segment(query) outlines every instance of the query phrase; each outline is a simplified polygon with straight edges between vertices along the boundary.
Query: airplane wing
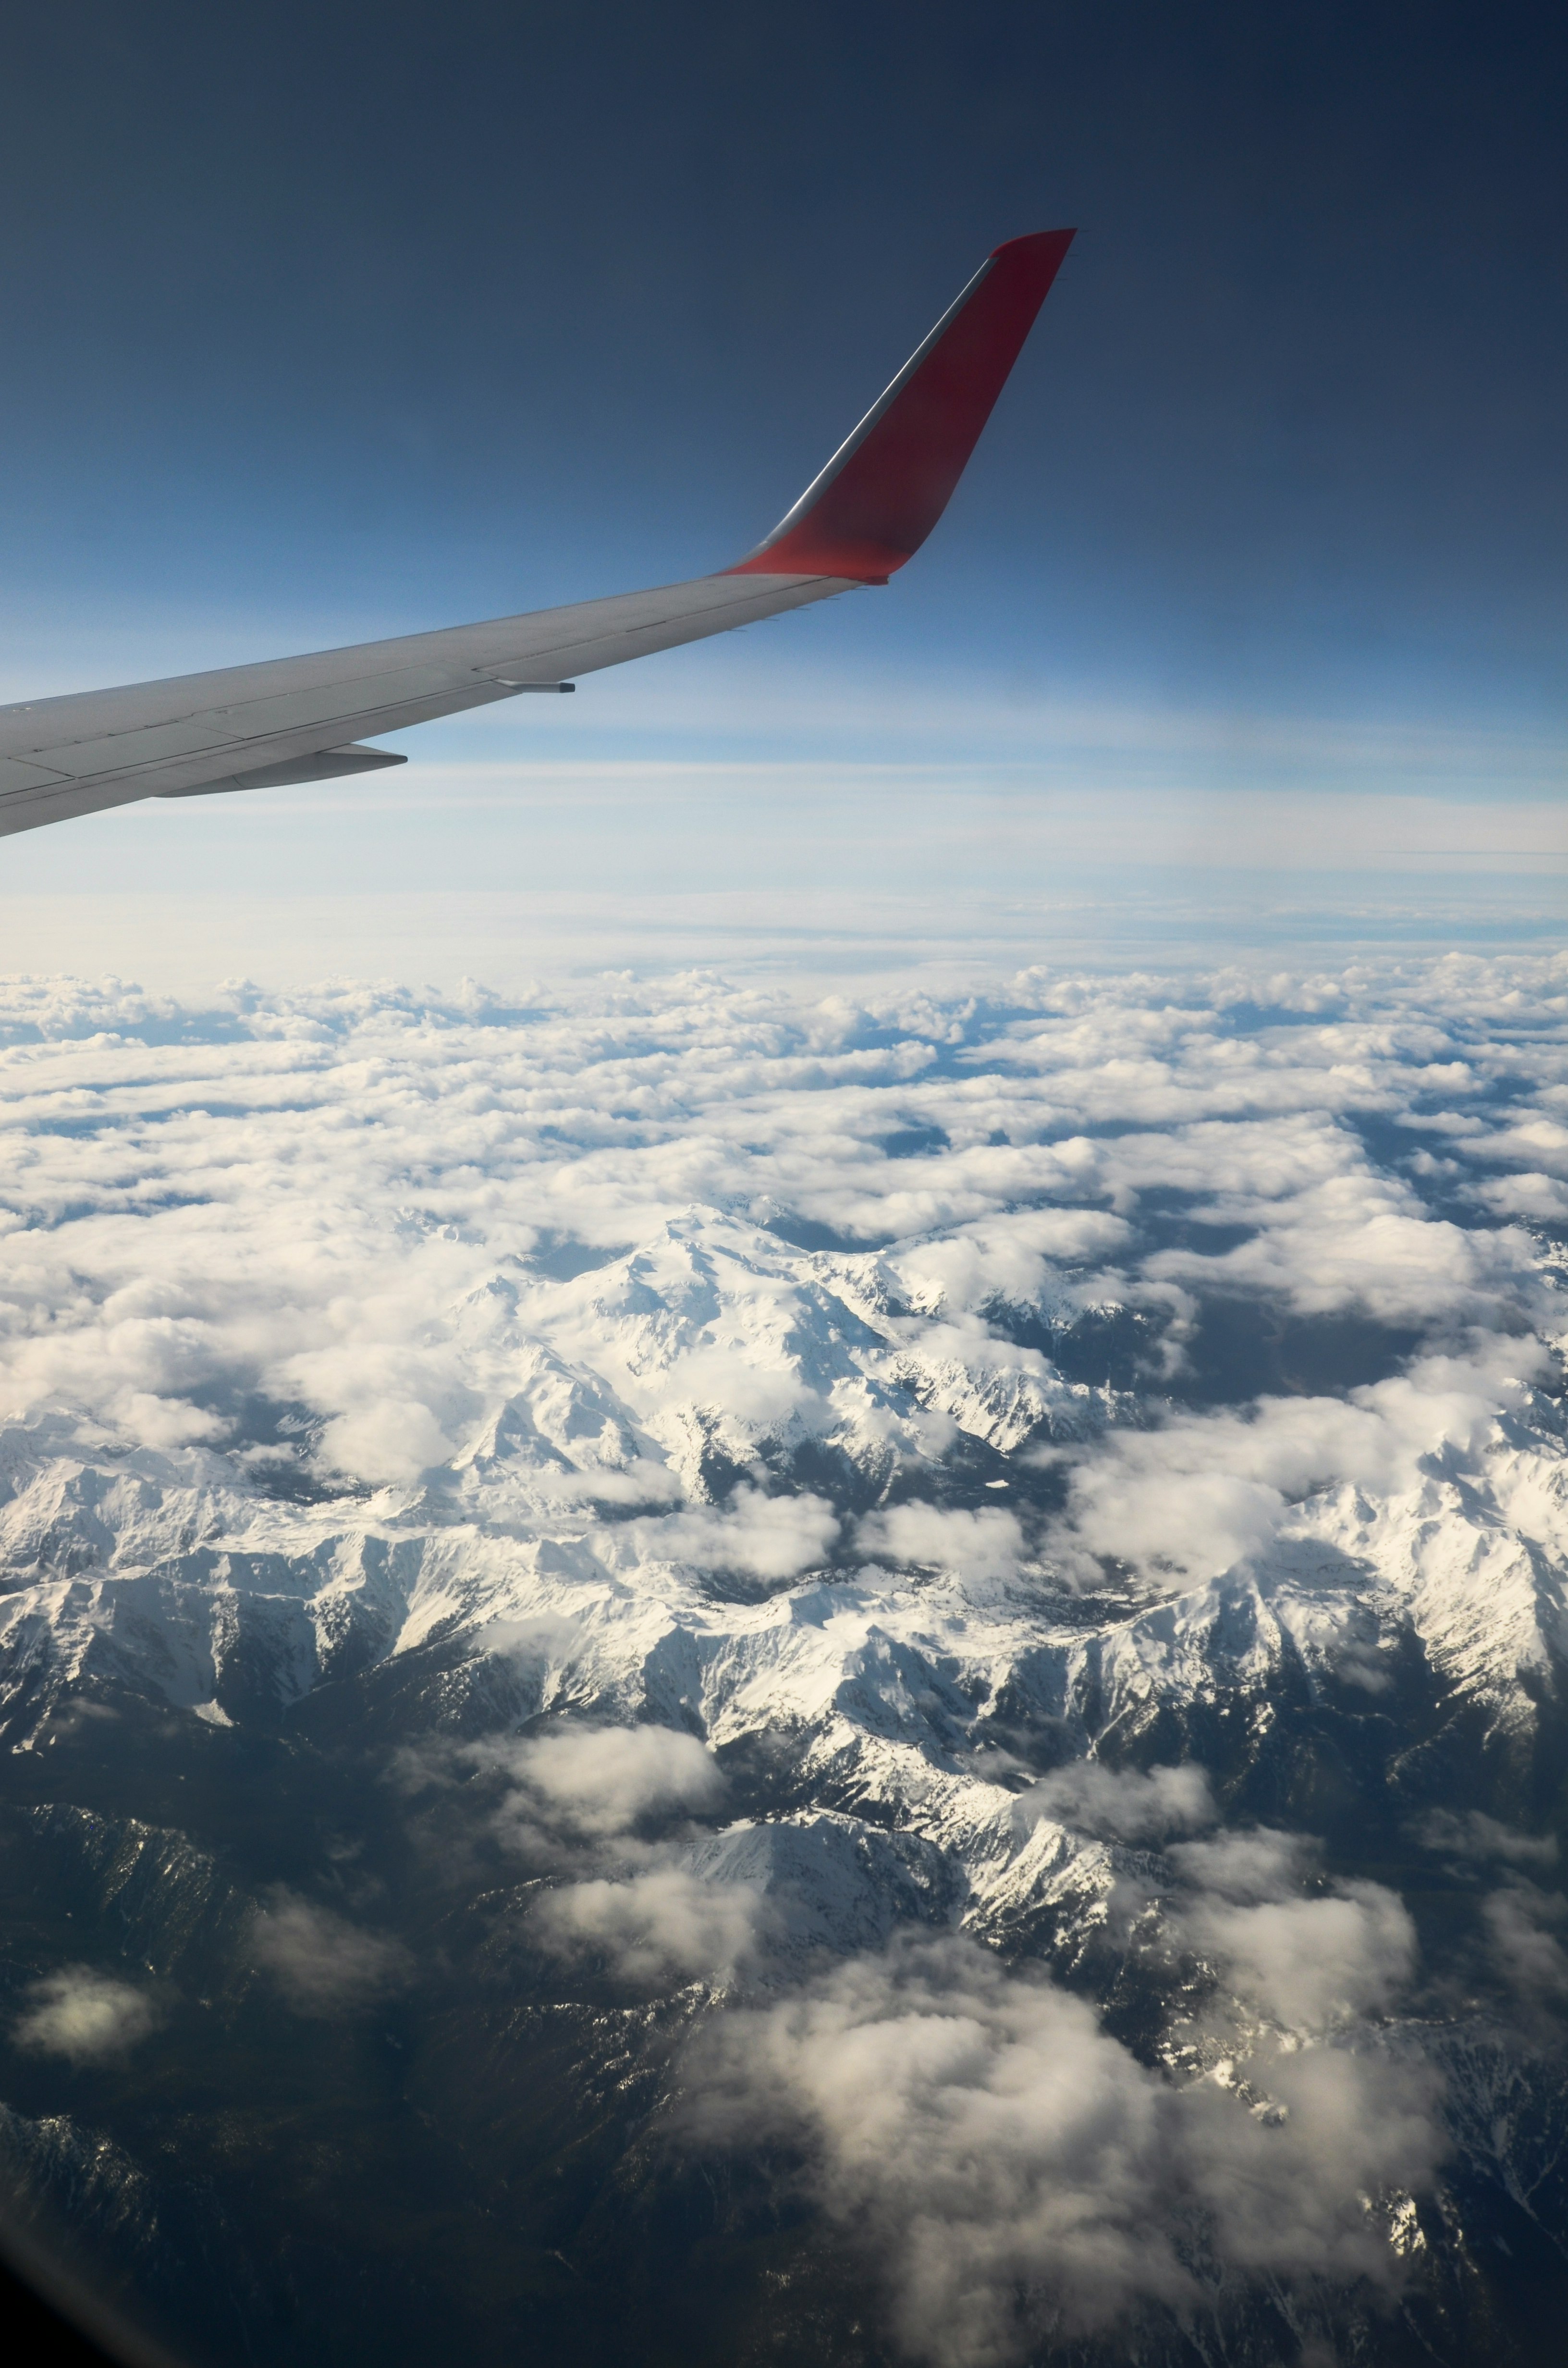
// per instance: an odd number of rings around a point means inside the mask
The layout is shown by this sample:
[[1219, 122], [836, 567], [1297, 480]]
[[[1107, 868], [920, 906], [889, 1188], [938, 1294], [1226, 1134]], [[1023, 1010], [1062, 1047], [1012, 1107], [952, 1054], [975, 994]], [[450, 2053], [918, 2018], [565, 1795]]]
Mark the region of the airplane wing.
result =
[[942, 512], [1074, 235], [1071, 230], [1017, 238], [994, 250], [837, 453], [762, 545], [728, 570], [671, 586], [323, 653], [0, 708], [0, 836], [153, 796], [167, 798], [325, 780], [404, 762], [400, 755], [362, 745], [365, 738], [526, 692], [570, 692], [576, 676], [709, 636], [869, 584], [883, 584], [921, 545]]

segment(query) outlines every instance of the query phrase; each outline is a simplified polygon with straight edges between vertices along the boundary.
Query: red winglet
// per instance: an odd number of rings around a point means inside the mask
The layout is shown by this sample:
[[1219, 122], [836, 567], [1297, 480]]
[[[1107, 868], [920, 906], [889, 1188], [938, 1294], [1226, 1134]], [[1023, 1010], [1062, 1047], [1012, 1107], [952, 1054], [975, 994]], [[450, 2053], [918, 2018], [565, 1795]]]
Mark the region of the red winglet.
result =
[[994, 252], [832, 461], [765, 541], [727, 574], [801, 574], [884, 583], [919, 547], [940, 518], [1075, 233], [1071, 229], [1028, 235], [1007, 242]]

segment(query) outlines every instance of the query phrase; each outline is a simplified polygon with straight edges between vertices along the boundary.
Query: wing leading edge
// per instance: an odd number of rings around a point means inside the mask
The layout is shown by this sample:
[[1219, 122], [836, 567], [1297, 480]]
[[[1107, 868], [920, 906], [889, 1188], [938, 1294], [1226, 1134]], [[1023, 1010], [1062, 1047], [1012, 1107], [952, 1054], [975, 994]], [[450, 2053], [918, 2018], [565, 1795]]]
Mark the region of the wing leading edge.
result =
[[0, 708], [0, 836], [153, 796], [169, 798], [335, 778], [404, 761], [364, 739], [525, 692], [569, 690], [572, 677], [683, 644], [887, 578], [918, 549], [941, 514], [1073, 239], [1070, 230], [1012, 240], [991, 256], [838, 452], [764, 543], [729, 570], [671, 586], [308, 655]]

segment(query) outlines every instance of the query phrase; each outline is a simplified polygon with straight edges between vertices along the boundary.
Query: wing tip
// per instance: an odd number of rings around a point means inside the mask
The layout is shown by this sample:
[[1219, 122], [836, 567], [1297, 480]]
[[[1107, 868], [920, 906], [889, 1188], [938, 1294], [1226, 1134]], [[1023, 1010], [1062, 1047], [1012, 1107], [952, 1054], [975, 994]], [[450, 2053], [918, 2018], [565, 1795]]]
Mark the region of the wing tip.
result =
[[882, 584], [912, 557], [939, 518], [1076, 233], [1071, 228], [1021, 234], [998, 245], [839, 452], [764, 543], [723, 574], [798, 574]]
[[1077, 234], [1077, 226], [1022, 234], [1006, 241], [991, 251], [988, 260], [995, 260], [1010, 254], [1049, 246], [1057, 248], [1062, 255]]

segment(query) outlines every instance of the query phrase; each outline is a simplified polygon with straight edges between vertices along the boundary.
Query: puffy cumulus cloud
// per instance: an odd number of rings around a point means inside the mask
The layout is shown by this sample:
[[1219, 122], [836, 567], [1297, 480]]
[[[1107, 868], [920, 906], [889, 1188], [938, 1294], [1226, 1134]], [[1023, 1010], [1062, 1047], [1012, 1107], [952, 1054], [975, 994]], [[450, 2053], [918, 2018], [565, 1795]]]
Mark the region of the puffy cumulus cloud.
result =
[[602, 1961], [619, 1979], [640, 1986], [702, 1978], [720, 1984], [732, 1979], [753, 1957], [768, 1924], [767, 1903], [754, 1887], [744, 1884], [706, 1881], [680, 1864], [664, 1863], [617, 1878], [589, 1878], [547, 1892], [527, 1918], [530, 1938], [558, 1957]]
[[125, 1390], [109, 1398], [105, 1409], [117, 1429], [132, 1441], [157, 1449], [172, 1449], [200, 1443], [219, 1442], [226, 1437], [231, 1426], [222, 1417], [200, 1408], [176, 1395], [161, 1396], [143, 1390]]
[[803, 1994], [772, 2007], [728, 2014], [695, 2055], [694, 2135], [752, 2144], [761, 2137], [801, 2145], [826, 2209], [869, 2241], [885, 2266], [898, 2333], [915, 2353], [958, 2368], [1006, 2359], [1027, 2348], [1013, 2300], [1017, 2288], [1042, 2288], [1072, 2327], [1096, 2327], [1116, 2317], [1129, 2294], [1178, 2301], [1193, 2290], [1166, 2232], [1150, 2226], [1166, 2165], [1165, 2087], [1101, 2031], [1090, 2008], [1043, 1981], [1010, 1975], [976, 1948], [949, 1941], [851, 1961]]
[[1560, 2006], [1568, 1997], [1568, 1951], [1557, 1935], [1568, 1931], [1568, 1898], [1560, 1893], [1547, 1894], [1523, 1879], [1516, 1878], [1491, 1894], [1483, 1905], [1492, 1964], [1504, 1981], [1530, 2008]]
[[[948, 1000], [911, 987], [815, 1003], [708, 976], [541, 993], [519, 1011], [476, 992], [449, 1000], [353, 986], [268, 998], [247, 987], [207, 1012], [155, 1008], [133, 990], [14, 983], [0, 998], [0, 1116], [7, 1144], [0, 1237], [0, 1388], [14, 1409], [70, 1404], [155, 1447], [241, 1445], [225, 1407], [261, 1395], [302, 1409], [324, 1469], [407, 1487], [477, 1435], [510, 1382], [509, 1340], [462, 1337], [453, 1312], [506, 1277], [522, 1327], [567, 1248], [645, 1242], [681, 1210], [747, 1211], [790, 1240], [886, 1243], [888, 1287], [929, 1315], [1064, 1302], [1110, 1259], [1133, 1296], [1214, 1286], [1415, 1324], [1475, 1318], [1534, 1290], [1526, 1236], [1453, 1222], [1463, 1189], [1514, 1192], [1520, 1214], [1547, 1216], [1558, 986], [1550, 962], [1364, 966], [1339, 978], [1064, 978], [1036, 972]], [[816, 1422], [830, 1376], [789, 1348], [791, 1294], [758, 1272], [749, 1289], [778, 1301], [772, 1351], [699, 1320], [665, 1360], [687, 1398], [745, 1409], [757, 1425]], [[601, 1338], [606, 1372], [625, 1377], [617, 1343]], [[1215, 1224], [1246, 1235], [1211, 1258]], [[1399, 1153], [1367, 1153], [1363, 1121]], [[104, 1024], [83, 1033], [84, 996]]]
[[729, 1981], [750, 1961], [771, 1919], [759, 1892], [748, 1883], [699, 1880], [679, 1847], [693, 1820], [710, 1819], [723, 1809], [728, 1789], [718, 1761], [695, 1737], [673, 1728], [568, 1725], [527, 1736], [498, 1736], [459, 1748], [458, 1760], [506, 1787], [490, 1822], [503, 1844], [556, 1882], [531, 1905], [525, 1922], [532, 1944], [562, 1960], [589, 1961], [639, 1987], [691, 1980]]
[[[757, 1357], [754, 1342], [743, 1339], [707, 1341], [672, 1361], [672, 1389], [696, 1406], [765, 1430], [782, 1429], [800, 1417], [814, 1429], [825, 1413], [821, 1396], [795, 1366], [787, 1338], [778, 1342], [778, 1362]], [[756, 1301], [765, 1301], [772, 1278], [760, 1274], [755, 1278]]]
[[1221, 1962], [1231, 1985], [1289, 2029], [1320, 2029], [1387, 2008], [1409, 1978], [1417, 1954], [1414, 1924], [1401, 1899], [1381, 1885], [1342, 1884], [1327, 1897], [1260, 1902], [1248, 1906], [1212, 1902], [1191, 1907], [1180, 1918], [1180, 1930], [1191, 1943]]
[[1174, 2081], [1146, 2067], [1101, 2028], [1091, 2007], [1036, 1975], [1008, 1970], [973, 1945], [948, 1938], [850, 1960], [794, 1998], [723, 2015], [692, 2050], [685, 2136], [691, 2145], [793, 2145], [817, 2199], [878, 2260], [902, 2347], [939, 2368], [994, 2368], [1035, 2351], [1042, 2338], [1104, 2330], [1148, 2304], [1196, 2314], [1216, 2269], [1233, 2265], [1276, 2277], [1391, 2278], [1396, 2271], [1369, 2199], [1429, 2180], [1440, 2151], [1430, 2078], [1390, 2059], [1327, 2047], [1268, 2060], [1266, 2097], [1225, 2065], [1221, 2077]]
[[1029, 1209], [961, 1226], [937, 1239], [921, 1242], [887, 1261], [911, 1304], [929, 1310], [982, 1311], [998, 1300], [1026, 1305], [1062, 1292], [1063, 1272], [1099, 1267], [1129, 1246], [1133, 1231], [1125, 1218], [1096, 1209]]
[[1474, 1461], [1495, 1433], [1498, 1417], [1518, 1406], [1548, 1361], [1540, 1343], [1528, 1338], [1493, 1341], [1468, 1357], [1431, 1356], [1416, 1360], [1406, 1373], [1335, 1396], [1267, 1397], [1243, 1412], [1176, 1415], [1150, 1429], [1111, 1433], [1078, 1462], [1070, 1476], [1070, 1522], [1057, 1541], [1071, 1561], [1074, 1548], [1151, 1567], [1208, 1577], [1268, 1544], [1303, 1500], [1346, 1482], [1389, 1496], [1419, 1486], [1426, 1460], [1448, 1450]]
[[839, 1534], [840, 1523], [828, 1501], [809, 1492], [769, 1496], [742, 1485], [721, 1510], [699, 1507], [666, 1516], [631, 1521], [607, 1542], [607, 1555], [624, 1544], [640, 1562], [682, 1562], [702, 1571], [736, 1572], [766, 1581], [784, 1581], [819, 1565], [830, 1557]]
[[1196, 1888], [1234, 1907], [1282, 1898], [1300, 1887], [1316, 1869], [1320, 1852], [1314, 1838], [1267, 1827], [1232, 1829], [1210, 1839], [1174, 1844], [1167, 1856], [1180, 1875]]
[[27, 2003], [11, 2028], [14, 2043], [29, 2051], [61, 2055], [76, 2065], [102, 2062], [127, 2053], [157, 2027], [164, 2018], [159, 2002], [144, 1989], [83, 1965], [74, 1965], [32, 1983], [23, 1994]]
[[[1089, 1585], [1099, 1577], [1099, 1556], [1166, 1573], [1200, 1577], [1216, 1575], [1271, 1540], [1287, 1510], [1282, 1492], [1263, 1480], [1206, 1465], [1195, 1426], [1182, 1426], [1185, 1436], [1162, 1435], [1128, 1451], [1119, 1443], [1108, 1454], [1081, 1467], [1072, 1477], [1073, 1529], [1062, 1541], [1065, 1559]], [[1096, 1559], [1086, 1563], [1071, 1552], [1075, 1543]]]
[[670, 1728], [646, 1725], [632, 1726], [573, 1726], [532, 1736], [494, 1738], [464, 1748], [462, 1757], [477, 1768], [500, 1774], [509, 1782], [497, 1816], [499, 1830], [520, 1848], [535, 1849], [548, 1837], [559, 1845], [607, 1842], [631, 1835], [644, 1821], [710, 1814], [722, 1804], [727, 1786], [715, 1758], [694, 1736]]
[[1568, 1184], [1540, 1173], [1528, 1171], [1477, 1182], [1468, 1188], [1467, 1196], [1476, 1204], [1498, 1215], [1556, 1224], [1568, 1218]]
[[1154, 1767], [1147, 1772], [1114, 1769], [1096, 1759], [1069, 1761], [1019, 1795], [1016, 1814], [1025, 1823], [1045, 1818], [1109, 1839], [1130, 1843], [1159, 1841], [1174, 1834], [1191, 1833], [1214, 1823], [1219, 1814], [1207, 1773], [1195, 1763]]
[[[1221, 2260], [1273, 2277], [1364, 2281], [1388, 2290], [1398, 2286], [1403, 2270], [1377, 2206], [1431, 2185], [1447, 2153], [1439, 2075], [1423, 2064], [1347, 2047], [1319, 2046], [1296, 2051], [1256, 2052], [1242, 2080], [1233, 2061], [1182, 2097], [1193, 2111], [1182, 2132], [1183, 2150]], [[1245, 2106], [1244, 2122], [1230, 2100]]]
[[320, 1455], [324, 1469], [376, 1483], [414, 1481], [424, 1472], [447, 1461], [453, 1445], [428, 1407], [415, 1400], [381, 1398], [327, 1422], [321, 1434]]
[[1535, 1113], [1525, 1111], [1511, 1112], [1493, 1131], [1479, 1133], [1458, 1146], [1469, 1159], [1513, 1163], [1533, 1178], [1542, 1170], [1553, 1177], [1568, 1176], [1568, 1125], [1548, 1106]]
[[1256, 1226], [1251, 1239], [1213, 1258], [1189, 1247], [1160, 1253], [1147, 1264], [1150, 1278], [1270, 1297], [1304, 1313], [1320, 1315], [1357, 1305], [1390, 1325], [1491, 1318], [1512, 1292], [1527, 1285], [1533, 1254], [1528, 1237], [1512, 1234], [1478, 1234], [1429, 1213], [1414, 1185], [1371, 1173], [1346, 1148], [1347, 1173], [1304, 1185], [1288, 1198], [1268, 1195], [1266, 1208], [1256, 1206], [1256, 1193], [1221, 1193], [1212, 1201], [1216, 1223], [1239, 1218]]
[[983, 1508], [978, 1510], [948, 1509], [913, 1500], [864, 1519], [858, 1527], [857, 1543], [866, 1554], [900, 1565], [934, 1565], [974, 1578], [1006, 1577], [1017, 1570], [1027, 1551], [1018, 1516], [1003, 1508]]
[[330, 2018], [365, 2007], [410, 1980], [414, 1970], [406, 1951], [395, 1941], [366, 1930], [336, 1912], [280, 1886], [253, 1915], [246, 1939], [252, 1963], [267, 1971], [293, 2009], [307, 2016]]
[[1290, 2032], [1322, 2032], [1388, 2010], [1411, 1979], [1418, 1958], [1415, 1927], [1400, 1896], [1380, 1884], [1340, 1880], [1303, 1896], [1301, 1887], [1312, 1875], [1317, 1849], [1309, 1837], [1257, 1827], [1172, 1845], [1169, 1860], [1197, 1895], [1174, 1904], [1167, 1928], [1174, 1940], [1218, 1964], [1226, 1985], [1245, 2002]]
[[[939, 1457], [967, 1431], [1010, 1453], [1028, 1435], [1089, 1437], [1094, 1415], [1049, 1374], [1052, 1329], [1121, 1305], [1145, 1320], [1130, 1380], [1178, 1392], [1206, 1295], [1423, 1330], [1545, 1315], [1532, 1242], [1492, 1213], [1551, 1217], [1559, 973], [1547, 962], [1515, 963], [1365, 965], [1342, 976], [1068, 978], [1035, 971], [946, 999], [915, 985], [815, 1001], [707, 975], [540, 992], [518, 1010], [474, 990], [449, 999], [350, 986], [271, 998], [244, 987], [205, 1012], [155, 1007], [133, 990], [18, 983], [0, 992], [0, 1404], [27, 1419], [64, 1407], [142, 1447], [246, 1474], [286, 1411], [290, 1456], [323, 1481], [415, 1494], [463, 1472], [471, 1489], [529, 1461], [486, 1445], [541, 1356], [577, 1411], [532, 1452], [532, 1503], [560, 1521], [581, 1501], [639, 1513], [664, 1503], [675, 1526], [635, 1533], [647, 1554], [787, 1582], [828, 1551], [827, 1511], [699, 1513], [704, 1438], [744, 1471], [762, 1436]], [[1074, 1555], [1212, 1571], [1265, 1543], [1305, 1486], [1388, 1468], [1369, 1440], [1399, 1429], [1387, 1404], [1271, 1414], [1249, 1440], [1218, 1424], [1080, 1455]], [[955, 1569], [1003, 1568], [1017, 1558], [998, 1526], [949, 1542]], [[868, 1532], [868, 1553], [940, 1560], [889, 1528]], [[1475, 1228], [1455, 1222], [1471, 1191], [1493, 1196]]]

